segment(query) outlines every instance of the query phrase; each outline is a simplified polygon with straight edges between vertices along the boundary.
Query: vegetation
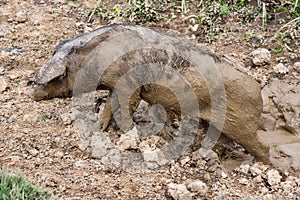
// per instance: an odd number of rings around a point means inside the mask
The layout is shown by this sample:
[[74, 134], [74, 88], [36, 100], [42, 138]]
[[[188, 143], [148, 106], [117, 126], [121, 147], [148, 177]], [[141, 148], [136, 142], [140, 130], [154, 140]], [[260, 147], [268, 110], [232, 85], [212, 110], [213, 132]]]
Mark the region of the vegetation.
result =
[[52, 197], [51, 193], [44, 189], [42, 189], [35, 185], [25, 180], [19, 175], [14, 174], [2, 171], [0, 171], [0, 199], [3, 200], [37, 200], [56, 199]]
[[[289, 45], [291, 39], [295, 37], [290, 29], [295, 27], [299, 27], [300, 21], [300, 9], [299, 0], [277, 0], [273, 1], [265, 0], [261, 1], [247, 0], [239, 0], [235, 1], [227, 0], [202, 0], [198, 1], [176, 0], [165, 0], [161, 1], [155, 0], [135, 0], [121, 1], [112, 8], [106, 7], [104, 1], [98, 0], [96, 6], [88, 11], [89, 21], [90, 23], [94, 15], [105, 21], [117, 18], [122, 18], [129, 21], [126, 23], [142, 24], [152, 22], [165, 24], [178, 18], [191, 19], [196, 20], [200, 28], [199, 39], [198, 37], [199, 42], [205, 42], [210, 43], [216, 41], [222, 33], [226, 33], [230, 31], [226, 26], [224, 26], [229, 18], [236, 18], [242, 24], [246, 25], [255, 19], [260, 20], [262, 31], [268, 31], [268, 25], [276, 23], [282, 24], [283, 28], [270, 40], [276, 40], [280, 46]], [[253, 44], [254, 49], [259, 46], [259, 44]], [[251, 38], [245, 39], [250, 41]]]

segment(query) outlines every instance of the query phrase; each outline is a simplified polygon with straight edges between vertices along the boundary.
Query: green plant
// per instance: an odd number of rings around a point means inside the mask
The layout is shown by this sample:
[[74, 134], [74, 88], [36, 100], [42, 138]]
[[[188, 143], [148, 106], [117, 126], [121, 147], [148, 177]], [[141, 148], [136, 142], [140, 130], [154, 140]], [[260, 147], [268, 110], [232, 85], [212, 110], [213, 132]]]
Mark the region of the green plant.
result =
[[188, 5], [185, 0], [181, 0], [181, 12], [184, 14], [186, 14], [187, 9]]
[[293, 2], [294, 6], [292, 11], [294, 12], [296, 9], [298, 4], [298, 0], [294, 0]]
[[41, 111], [40, 116], [37, 120], [37, 122], [40, 122], [45, 121], [50, 118], [46, 113], [42, 112]]
[[99, 6], [102, 0], [98, 0], [95, 7], [93, 8], [95, 9], [92, 9], [89, 15], [88, 22], [92, 21], [91, 20], [91, 19], [97, 10], [97, 9]]
[[280, 46], [280, 47], [271, 48], [271, 53], [278, 54], [282, 53], [283, 51], [283, 47]]
[[227, 15], [228, 11], [228, 6], [226, 5], [222, 5], [221, 11], [222, 15]]
[[246, 42], [250, 42], [252, 38], [256, 36], [252, 31], [247, 31], [244, 38]]
[[266, 4], [263, 2], [262, 7], [262, 28], [263, 32], [265, 29], [265, 25], [267, 18]]
[[252, 47], [255, 49], [259, 48], [261, 46], [258, 44], [252, 44]]
[[129, 17], [130, 21], [134, 21], [138, 23], [144, 23], [149, 21], [152, 22], [157, 22], [161, 20], [161, 15], [160, 17], [159, 10], [161, 9], [161, 5], [158, 3], [154, 3], [154, 2], [150, 4], [145, 0], [142, 0], [138, 1], [134, 2], [136, 3], [129, 4], [127, 8], [125, 10], [126, 15]]
[[14, 174], [2, 171], [0, 171], [0, 199], [3, 200], [24, 200], [22, 199], [31, 200], [37, 200], [56, 199], [51, 194], [51, 193], [46, 190], [39, 187], [27, 181], [19, 175]]
[[46, 41], [50, 42], [48, 43], [53, 43], [55, 41], [49, 36], [47, 36], [46, 39]]

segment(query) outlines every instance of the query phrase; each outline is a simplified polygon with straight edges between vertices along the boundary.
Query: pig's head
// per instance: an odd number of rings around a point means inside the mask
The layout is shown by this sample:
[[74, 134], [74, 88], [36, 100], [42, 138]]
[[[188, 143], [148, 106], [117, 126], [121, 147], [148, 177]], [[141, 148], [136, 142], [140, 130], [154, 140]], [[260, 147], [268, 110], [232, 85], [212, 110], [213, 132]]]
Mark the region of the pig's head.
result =
[[63, 52], [58, 49], [50, 60], [47, 61], [42, 67], [35, 75], [33, 81], [35, 85], [33, 92], [29, 95], [35, 100], [39, 100], [52, 98], [57, 97], [63, 97], [70, 96], [72, 91], [68, 84], [67, 77], [67, 67], [69, 63], [67, 55]]

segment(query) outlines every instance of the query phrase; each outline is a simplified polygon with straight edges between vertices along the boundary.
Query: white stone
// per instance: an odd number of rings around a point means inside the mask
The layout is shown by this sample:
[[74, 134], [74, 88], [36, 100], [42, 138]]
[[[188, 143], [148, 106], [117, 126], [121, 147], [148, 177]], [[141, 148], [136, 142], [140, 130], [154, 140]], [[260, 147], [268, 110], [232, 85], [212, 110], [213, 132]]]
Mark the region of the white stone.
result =
[[241, 178], [240, 180], [239, 178], [239, 183], [243, 185], [248, 185], [248, 180], [245, 178]]
[[24, 114], [23, 119], [23, 121], [30, 123], [34, 123], [38, 121], [39, 118], [37, 113], [33, 112], [34, 113], [30, 113]]
[[240, 169], [243, 174], [247, 174], [249, 172], [250, 166], [247, 164], [243, 165], [242, 166], [241, 164]]
[[38, 155], [39, 151], [35, 148], [29, 150], [28, 151], [31, 155], [35, 157], [36, 156]]
[[161, 166], [165, 165], [169, 163], [169, 160], [165, 158], [165, 156], [163, 152], [157, 149], [153, 151], [148, 151], [143, 153], [143, 157], [145, 162], [152, 163], [156, 163]]
[[62, 151], [55, 151], [54, 156], [58, 158], [62, 158], [64, 156], [64, 152]]
[[254, 166], [251, 166], [250, 169], [251, 174], [254, 176], [261, 175], [262, 171], [258, 168]]
[[267, 49], [263, 48], [259, 48], [254, 51], [250, 53], [251, 57], [252, 57], [252, 61], [255, 66], [260, 66], [270, 63], [271, 58], [271, 54], [270, 53]]
[[195, 24], [195, 25], [191, 27], [191, 29], [194, 33], [195, 32], [198, 30], [199, 26], [199, 24]]
[[261, 193], [263, 194], [267, 194], [269, 191], [269, 189], [265, 187], [262, 187], [260, 190]]
[[273, 69], [275, 73], [284, 74], [288, 73], [288, 69], [284, 64], [280, 63], [278, 64], [277, 65], [273, 67]]
[[296, 189], [296, 193], [299, 197], [300, 196], [300, 187]]
[[139, 141], [138, 133], [136, 127], [132, 127], [134, 128], [132, 129], [126, 133], [122, 135], [117, 143], [120, 149], [124, 150], [129, 149], [137, 149], [138, 147], [138, 139]]
[[261, 183], [263, 180], [261, 176], [259, 175], [260, 176], [256, 176], [253, 180], [257, 183]]
[[4, 77], [0, 77], [0, 93], [6, 90], [7, 89], [8, 85]]
[[[0, 75], [3, 75], [5, 71], [4, 67], [0, 67]], [[1, 38], [1, 33], [0, 36]]]
[[159, 136], [152, 135], [149, 139], [145, 140], [144, 140], [139, 144], [139, 148], [141, 151], [142, 152], [149, 152], [153, 151], [157, 149], [157, 146], [159, 142], [160, 138]]
[[168, 189], [168, 194], [175, 200], [180, 200], [185, 199], [183, 200], [188, 200], [192, 199], [192, 194], [189, 192], [184, 184], [179, 184], [171, 183], [167, 185]]
[[300, 62], [295, 62], [293, 67], [296, 71], [300, 73]]
[[222, 179], [223, 177], [224, 179], [228, 177], [227, 173], [226, 173], [222, 171], [221, 175]]
[[15, 18], [18, 23], [23, 23], [27, 21], [28, 19], [28, 17], [25, 11], [20, 11], [16, 13], [16, 18]]
[[194, 192], [196, 192], [200, 194], [205, 194], [207, 191], [207, 185], [203, 182], [199, 180], [192, 180], [190, 179], [186, 181], [186, 184], [187, 188]]
[[280, 183], [281, 179], [282, 178], [277, 170], [273, 169], [272, 169], [268, 171], [267, 174], [267, 179], [269, 184], [271, 185], [275, 185], [279, 183]]
[[180, 160], [180, 163], [182, 166], [189, 162], [189, 161], [192, 159], [188, 156], [185, 157]]
[[83, 166], [85, 162], [84, 160], [78, 160], [80, 161], [76, 161], [74, 164], [74, 166], [79, 168]]
[[73, 122], [72, 121], [71, 117], [69, 113], [64, 113], [63, 115], [62, 113], [60, 117], [64, 125], [69, 125]]

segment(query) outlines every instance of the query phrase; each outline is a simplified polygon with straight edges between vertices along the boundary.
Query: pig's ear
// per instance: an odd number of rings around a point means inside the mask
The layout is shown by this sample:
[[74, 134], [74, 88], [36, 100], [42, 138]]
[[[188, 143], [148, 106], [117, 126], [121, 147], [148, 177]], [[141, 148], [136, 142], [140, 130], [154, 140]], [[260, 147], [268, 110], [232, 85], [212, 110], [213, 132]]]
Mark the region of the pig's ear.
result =
[[41, 85], [44, 84], [46, 84], [55, 79], [60, 77], [61, 78], [66, 76], [66, 71], [67, 69], [65, 61], [64, 62], [65, 58], [62, 56], [55, 54], [50, 60], [45, 63], [39, 71], [35, 74], [34, 78], [34, 82]]

